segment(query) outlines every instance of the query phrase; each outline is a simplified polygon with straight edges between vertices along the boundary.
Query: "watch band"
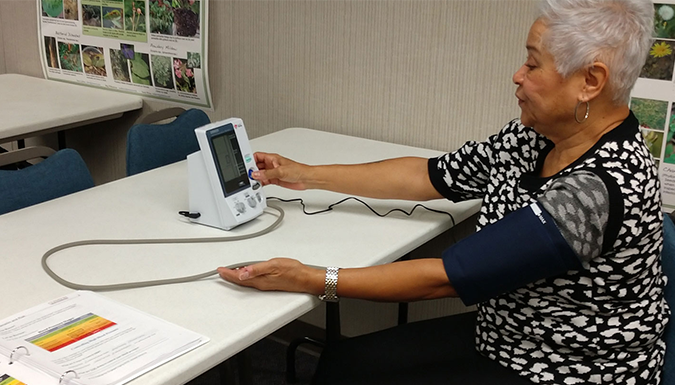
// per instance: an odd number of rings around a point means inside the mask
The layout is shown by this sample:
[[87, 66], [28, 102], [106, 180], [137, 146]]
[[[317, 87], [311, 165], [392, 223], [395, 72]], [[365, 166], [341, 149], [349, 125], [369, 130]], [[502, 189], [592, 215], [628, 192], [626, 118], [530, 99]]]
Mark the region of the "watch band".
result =
[[335, 302], [339, 301], [337, 294], [338, 270], [340, 269], [337, 267], [326, 267], [325, 286], [325, 290], [324, 294], [319, 296], [320, 300], [328, 302]]

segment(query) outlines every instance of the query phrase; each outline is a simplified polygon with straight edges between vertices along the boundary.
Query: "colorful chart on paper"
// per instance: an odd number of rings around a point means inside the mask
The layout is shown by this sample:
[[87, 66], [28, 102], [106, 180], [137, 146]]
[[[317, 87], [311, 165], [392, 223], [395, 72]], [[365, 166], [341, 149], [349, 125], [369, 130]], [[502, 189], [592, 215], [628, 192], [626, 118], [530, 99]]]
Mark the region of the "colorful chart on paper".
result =
[[88, 313], [78, 318], [70, 320], [49, 329], [38, 335], [28, 338], [27, 341], [50, 352], [53, 352], [65, 347], [115, 325], [115, 323], [92, 313]]
[[0, 385], [28, 385], [6, 374], [2, 375], [0, 375]]

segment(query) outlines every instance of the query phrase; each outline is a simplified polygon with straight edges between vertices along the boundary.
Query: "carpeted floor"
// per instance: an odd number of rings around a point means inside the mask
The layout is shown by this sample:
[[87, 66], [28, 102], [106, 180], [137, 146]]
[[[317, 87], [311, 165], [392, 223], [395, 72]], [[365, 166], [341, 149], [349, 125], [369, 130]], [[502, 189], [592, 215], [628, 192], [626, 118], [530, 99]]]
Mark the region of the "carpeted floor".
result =
[[[285, 360], [286, 352], [286, 345], [271, 338], [266, 338], [251, 346], [247, 351], [247, 357], [250, 358], [251, 380], [251, 385], [287, 385], [285, 377], [286, 364]], [[296, 353], [296, 369], [297, 381], [292, 384], [298, 385], [308, 385], [314, 372], [318, 359], [318, 354], [313, 352], [309, 352], [299, 349]], [[231, 384], [221, 380], [221, 369], [217, 367], [188, 383], [187, 385], [237, 385], [242, 382], [236, 380]], [[240, 379], [239, 373], [237, 373], [236, 364], [232, 365], [236, 379]]]

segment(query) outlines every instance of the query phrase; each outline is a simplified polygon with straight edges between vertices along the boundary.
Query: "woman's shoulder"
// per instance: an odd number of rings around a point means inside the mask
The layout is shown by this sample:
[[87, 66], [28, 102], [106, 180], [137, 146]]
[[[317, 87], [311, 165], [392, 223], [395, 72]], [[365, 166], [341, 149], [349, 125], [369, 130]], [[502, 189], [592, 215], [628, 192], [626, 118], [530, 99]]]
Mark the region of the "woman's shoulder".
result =
[[534, 149], [539, 149], [543, 148], [547, 145], [548, 141], [545, 137], [537, 133], [533, 128], [523, 125], [519, 118], [515, 118], [504, 125], [498, 133], [490, 137], [488, 141], [492, 143], [496, 149], [515, 149], [523, 145], [531, 146]]
[[618, 226], [627, 226], [624, 232], [628, 231], [628, 227], [635, 228], [638, 223], [643, 223], [650, 228], [654, 228], [646, 219], [651, 218], [658, 222], [658, 214], [661, 210], [660, 183], [657, 169], [653, 157], [642, 140], [638, 130], [632, 135], [628, 130], [605, 140], [599, 144], [589, 157], [571, 170], [572, 175], [577, 171], [586, 170], [592, 172], [601, 178], [609, 192], [611, 211], [617, 211], [612, 222]]
[[639, 179], [658, 179], [654, 160], [640, 133], [637, 119], [631, 113], [622, 123], [601, 137], [584, 156], [579, 159], [578, 164], [574, 169], [585, 168], [597, 168], [614, 174], [622, 185], [624, 180]]
[[638, 130], [624, 130], [606, 139], [599, 145], [594, 153], [595, 157], [595, 161], [600, 167], [609, 171], [623, 174], [630, 179], [637, 178], [642, 182], [646, 179], [658, 179], [657, 171], [655, 161]]
[[518, 118], [514, 118], [505, 124], [499, 132], [505, 134], [509, 134], [524, 135], [530, 136], [537, 133], [533, 129], [522, 124], [521, 120]]

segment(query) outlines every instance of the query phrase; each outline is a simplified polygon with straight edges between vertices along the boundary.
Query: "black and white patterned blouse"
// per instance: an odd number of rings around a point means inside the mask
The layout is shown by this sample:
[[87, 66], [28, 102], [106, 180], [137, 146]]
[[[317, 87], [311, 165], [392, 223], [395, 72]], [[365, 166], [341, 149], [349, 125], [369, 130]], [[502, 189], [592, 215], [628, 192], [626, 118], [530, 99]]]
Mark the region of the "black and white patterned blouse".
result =
[[545, 158], [553, 144], [515, 119], [483, 143], [468, 142], [457, 151], [429, 160], [429, 172], [432, 183], [441, 194], [453, 201], [481, 198], [482, 204], [478, 219], [478, 230], [537, 200], [550, 213], [561, 233], [581, 260], [582, 269], [536, 281], [478, 304], [476, 347], [483, 354], [539, 384], [659, 384], [665, 349], [662, 337], [669, 313], [663, 294], [665, 282], [661, 271], [662, 223], [660, 187], [654, 162], [638, 130], [638, 122], [632, 113], [623, 123], [605, 135], [582, 157], [554, 176], [547, 178], [538, 177]]

